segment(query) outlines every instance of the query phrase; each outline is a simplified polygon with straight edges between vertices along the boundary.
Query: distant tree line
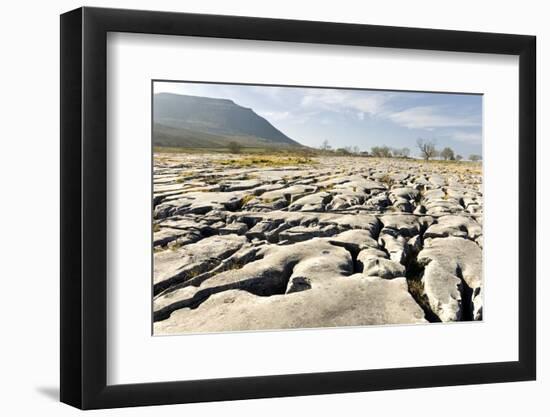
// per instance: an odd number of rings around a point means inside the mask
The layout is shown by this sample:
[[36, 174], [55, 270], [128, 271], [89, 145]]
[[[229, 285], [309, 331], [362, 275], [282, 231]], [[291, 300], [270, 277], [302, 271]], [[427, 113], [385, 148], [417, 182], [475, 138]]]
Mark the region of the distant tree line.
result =
[[329, 143], [328, 140], [324, 140], [319, 149], [324, 152], [338, 155], [349, 156], [368, 156], [389, 158], [394, 157], [400, 157], [405, 158], [409, 157], [411, 152], [409, 148], [391, 148], [387, 146], [375, 146], [371, 148], [370, 152], [362, 150], [357, 146], [349, 146], [337, 148], [333, 148]]
[[[463, 160], [463, 156], [459, 154], [455, 154], [454, 150], [450, 147], [446, 147], [439, 151], [436, 148], [436, 144], [435, 140], [426, 140], [420, 137], [417, 141], [417, 146], [420, 152], [420, 155], [423, 159], [428, 160], [438, 157], [444, 160], [457, 161]], [[475, 154], [471, 154], [468, 159], [473, 162], [477, 162], [482, 160], [481, 155]]]
[[242, 150], [242, 146], [238, 143], [234, 141], [232, 141], [228, 143], [228, 148], [231, 154], [232, 153], [237, 154], [241, 153]]
[[371, 148], [370, 155], [374, 157], [390, 158], [391, 157], [406, 158], [410, 156], [410, 149], [405, 147], [406, 148], [391, 148], [387, 146], [375, 146]]
[[[368, 151], [361, 151], [358, 146], [350, 147], [333, 148], [330, 144], [328, 140], [324, 140], [319, 149], [324, 153], [328, 153], [343, 156], [367, 156], [383, 158], [409, 158], [411, 153], [410, 149], [406, 147], [402, 148], [394, 148], [386, 146], [374, 146]], [[420, 157], [425, 160], [429, 160], [437, 158], [448, 161], [460, 161], [464, 159], [462, 155], [456, 153], [452, 148], [448, 147], [438, 150], [436, 146], [436, 141], [419, 138], [416, 142]], [[474, 162], [482, 161], [481, 155], [475, 154], [471, 154], [468, 159]]]

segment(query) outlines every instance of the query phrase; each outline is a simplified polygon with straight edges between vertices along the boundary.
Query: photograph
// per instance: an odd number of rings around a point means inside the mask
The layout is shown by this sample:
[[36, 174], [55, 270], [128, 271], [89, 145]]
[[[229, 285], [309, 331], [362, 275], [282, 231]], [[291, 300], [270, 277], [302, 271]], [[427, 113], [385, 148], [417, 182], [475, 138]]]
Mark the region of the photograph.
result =
[[258, 85], [170, 80], [152, 80], [152, 255], [153, 259], [152, 298], [153, 335], [385, 325], [397, 325], [481, 321], [483, 317], [483, 219], [482, 112], [483, 94], [451, 92], [426, 92], [299, 86]]

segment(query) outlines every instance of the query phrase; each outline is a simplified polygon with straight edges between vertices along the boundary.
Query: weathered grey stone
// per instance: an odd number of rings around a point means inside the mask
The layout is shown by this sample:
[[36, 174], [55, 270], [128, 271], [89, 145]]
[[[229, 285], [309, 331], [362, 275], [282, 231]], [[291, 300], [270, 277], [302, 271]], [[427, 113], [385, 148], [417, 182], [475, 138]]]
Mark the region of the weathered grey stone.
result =
[[430, 200], [425, 203], [426, 210], [426, 214], [434, 216], [440, 216], [446, 214], [450, 214], [462, 212], [463, 208], [458, 201], [451, 199], [442, 199], [440, 200]]
[[302, 197], [297, 199], [287, 207], [289, 211], [296, 211], [300, 210], [307, 211], [323, 211], [326, 204], [332, 199], [332, 195], [327, 192], [319, 192]]
[[374, 257], [367, 251], [361, 251], [357, 258], [357, 263], [361, 266], [363, 274], [369, 276], [376, 276], [388, 279], [390, 278], [401, 277], [405, 275], [405, 267], [402, 265], [384, 257]]
[[285, 198], [289, 202], [293, 202], [306, 195], [312, 193], [316, 192], [316, 187], [309, 185], [295, 185], [277, 190], [266, 192], [260, 196], [262, 200], [276, 200], [281, 198]]
[[334, 225], [328, 225], [323, 227], [307, 226], [298, 226], [292, 227], [283, 231], [279, 235], [279, 240], [288, 242], [293, 243], [309, 240], [315, 237], [326, 237], [331, 236], [338, 233], [339, 229]]
[[362, 192], [355, 192], [348, 189], [344, 189], [336, 195], [331, 195], [332, 197], [331, 201], [325, 206], [325, 211], [332, 211], [343, 210], [351, 207], [356, 206], [362, 205], [365, 201], [366, 195]]
[[393, 206], [396, 210], [401, 212], [408, 213], [412, 213], [414, 209], [414, 205], [410, 202], [408, 200], [402, 199], [399, 198], [394, 201]]
[[409, 253], [413, 254], [417, 254], [422, 248], [423, 246], [423, 239], [421, 235], [415, 235], [408, 240], [407, 243]]
[[334, 246], [322, 239], [313, 239], [309, 241], [287, 246], [270, 245], [260, 248], [258, 255], [261, 259], [247, 264], [241, 268], [226, 271], [212, 277], [205, 281], [198, 287], [186, 287], [161, 295], [154, 300], [154, 310], [162, 315], [179, 308], [194, 306], [216, 292], [225, 291], [229, 289], [243, 289], [258, 295], [271, 295], [285, 292], [289, 281], [297, 277], [306, 277], [310, 286], [314, 287], [319, 282], [339, 276], [346, 276], [351, 274], [353, 268], [351, 256], [345, 249]]
[[439, 175], [431, 175], [429, 178], [429, 182], [433, 185], [439, 187], [441, 187], [445, 185], [445, 179]]
[[334, 190], [343, 189], [349, 189], [355, 192], [368, 192], [376, 190], [385, 190], [386, 188], [385, 186], [376, 181], [369, 180], [359, 176], [351, 176], [348, 181], [334, 186]]
[[173, 250], [171, 249], [160, 252], [154, 254], [154, 280], [155, 293], [170, 286], [191, 278], [196, 275], [214, 267], [219, 264], [221, 260], [229, 256], [243, 246], [246, 242], [245, 236], [228, 235], [226, 236], [214, 236], [200, 240], [199, 242], [184, 246]]
[[447, 237], [450, 236], [468, 238], [474, 240], [481, 236], [482, 232], [481, 225], [469, 217], [457, 215], [446, 215], [438, 218], [436, 224], [432, 224], [426, 231], [423, 236], [427, 238]]
[[442, 267], [437, 261], [432, 261], [426, 267], [422, 278], [424, 295], [427, 297], [431, 310], [444, 322], [461, 320], [462, 316], [461, 280], [453, 274], [449, 273], [447, 269]]
[[479, 321], [483, 319], [482, 314], [483, 316], [483, 288], [479, 288], [478, 290], [474, 291], [473, 296], [472, 306], [473, 320]]
[[438, 189], [434, 189], [428, 190], [423, 193], [423, 197], [425, 201], [436, 200], [440, 200], [444, 198], [445, 196], [445, 192], [440, 188], [436, 188]]
[[397, 263], [405, 263], [408, 255], [408, 248], [406, 238], [401, 235], [397, 235], [386, 233], [384, 228], [379, 237], [379, 243], [388, 253], [391, 260]]
[[378, 210], [382, 210], [392, 204], [386, 192], [382, 192], [375, 195], [374, 195], [365, 202], [365, 206], [368, 207]]
[[332, 280], [324, 286], [287, 294], [267, 297], [259, 297], [243, 290], [230, 290], [213, 294], [196, 309], [183, 308], [173, 312], [169, 318], [154, 324], [154, 334], [174, 334], [186, 332], [207, 332], [270, 329], [307, 328], [415, 323], [426, 323], [422, 310], [408, 292], [405, 278], [397, 278], [390, 280], [357, 274]]
[[225, 192], [236, 191], [246, 190], [258, 187], [262, 185], [261, 181], [257, 179], [246, 179], [248, 180], [225, 181], [220, 184], [220, 189]]
[[241, 222], [232, 222], [234, 223], [227, 224], [222, 227], [218, 229], [219, 234], [222, 235], [236, 234], [240, 235], [245, 233], [246, 231], [247, 233], [248, 228], [246, 224]]
[[400, 188], [394, 188], [390, 190], [390, 199], [394, 202], [395, 200], [402, 199], [408, 201], [412, 201], [416, 200], [419, 196], [419, 191], [410, 187], [402, 187]]
[[425, 239], [424, 248], [418, 256], [417, 261], [422, 264], [427, 264], [433, 260], [437, 261], [448, 272], [456, 275], [462, 277], [468, 286], [473, 289], [481, 287], [482, 281], [482, 254], [481, 250], [477, 244], [469, 240], [453, 237], [448, 237], [439, 239]]
[[164, 246], [171, 241], [176, 239], [180, 236], [184, 235], [187, 232], [181, 230], [169, 228], [159, 228], [159, 230], [153, 232], [153, 246]]
[[235, 210], [240, 206], [245, 195], [244, 192], [192, 192], [185, 195], [185, 197], [171, 201], [163, 202], [155, 207], [154, 217], [159, 219], [175, 215], [189, 213], [204, 214], [212, 210], [216, 209]]
[[419, 217], [415, 215], [402, 214], [386, 215], [381, 217], [381, 222], [383, 223], [384, 227], [383, 231], [394, 234], [398, 234], [406, 237], [410, 237], [419, 234], [422, 229], [433, 222], [433, 219], [429, 217]]
[[[418, 303], [444, 321], [482, 319], [483, 299], [481, 264], [483, 195], [480, 173], [466, 164], [437, 164], [412, 159], [345, 157], [315, 157], [315, 162], [270, 168], [260, 165], [221, 164], [228, 156], [221, 154], [166, 154], [159, 159], [155, 154], [153, 203], [155, 223], [155, 255], [154, 304], [155, 334], [186, 332], [242, 330], [425, 322], [423, 311]], [[211, 244], [209, 240], [226, 238], [241, 240]]]
[[250, 239], [266, 239], [266, 233], [274, 229], [283, 222], [280, 220], [275, 219], [271, 221], [267, 220], [262, 220], [255, 224], [251, 229], [246, 232], [246, 236]]
[[377, 240], [373, 239], [370, 231], [361, 229], [350, 229], [352, 230], [347, 230], [334, 236], [329, 239], [330, 243], [335, 245], [344, 247], [349, 250], [355, 253], [359, 253], [361, 250], [369, 248], [378, 248]]
[[[474, 314], [474, 313], [462, 310], [465, 289], [463, 288], [464, 282], [473, 292], [471, 298], [468, 302], [473, 303], [476, 294], [480, 293], [482, 285], [482, 258], [481, 249], [473, 242], [469, 240], [455, 237], [426, 239], [423, 250], [418, 254], [417, 262], [425, 268], [423, 279], [425, 293], [435, 314], [443, 321], [460, 320], [464, 314]], [[476, 308], [477, 312], [481, 310], [482, 300], [478, 299]]]

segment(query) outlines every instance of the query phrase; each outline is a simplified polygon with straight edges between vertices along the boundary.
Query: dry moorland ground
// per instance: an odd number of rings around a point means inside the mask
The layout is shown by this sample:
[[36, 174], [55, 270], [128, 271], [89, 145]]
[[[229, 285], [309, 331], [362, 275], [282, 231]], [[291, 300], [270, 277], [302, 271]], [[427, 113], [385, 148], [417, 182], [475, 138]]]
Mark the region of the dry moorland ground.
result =
[[464, 162], [427, 162], [409, 159], [381, 159], [362, 157], [320, 157], [158, 153], [154, 157], [154, 265], [153, 288], [154, 334], [392, 324], [481, 320], [482, 316], [482, 217], [483, 203], [481, 165]]

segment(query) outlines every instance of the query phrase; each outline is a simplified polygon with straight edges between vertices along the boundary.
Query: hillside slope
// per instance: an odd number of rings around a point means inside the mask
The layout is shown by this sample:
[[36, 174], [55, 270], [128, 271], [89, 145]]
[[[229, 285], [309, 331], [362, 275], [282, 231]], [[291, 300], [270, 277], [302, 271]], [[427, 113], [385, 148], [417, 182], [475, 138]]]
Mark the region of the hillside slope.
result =
[[154, 146], [197, 147], [226, 147], [228, 143], [234, 141], [245, 147], [300, 147], [301, 145], [284, 134], [264, 118], [258, 115], [251, 109], [240, 106], [230, 100], [172, 94], [168, 93], [154, 94], [153, 111], [154, 118], [153, 135]]

